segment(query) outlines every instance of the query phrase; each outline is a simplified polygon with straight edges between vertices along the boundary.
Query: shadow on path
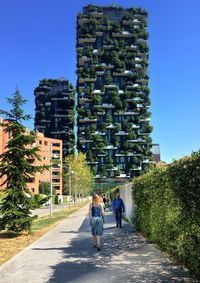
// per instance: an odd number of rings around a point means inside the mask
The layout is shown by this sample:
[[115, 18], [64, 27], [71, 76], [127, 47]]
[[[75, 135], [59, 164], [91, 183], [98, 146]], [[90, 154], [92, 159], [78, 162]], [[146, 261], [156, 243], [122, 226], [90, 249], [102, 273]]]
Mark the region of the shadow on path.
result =
[[117, 282], [152, 283], [189, 282], [199, 282], [189, 278], [189, 274], [185, 271], [181, 271], [180, 267], [174, 265], [150, 244], [147, 244], [144, 239], [140, 237], [135, 233], [133, 228], [128, 224], [124, 224], [123, 229], [115, 228], [113, 216], [109, 213], [106, 218], [106, 222], [104, 232], [102, 250], [98, 253], [93, 247], [92, 239], [89, 224], [86, 218], [80, 227], [78, 235], [76, 231], [61, 231], [61, 233], [74, 233], [75, 237], [67, 247], [59, 248], [63, 254], [63, 262], [51, 267], [53, 271], [53, 276], [46, 282], [51, 283], [63, 283], [68, 282], [72, 283], [79, 282], [83, 283], [85, 282], [90, 283]]

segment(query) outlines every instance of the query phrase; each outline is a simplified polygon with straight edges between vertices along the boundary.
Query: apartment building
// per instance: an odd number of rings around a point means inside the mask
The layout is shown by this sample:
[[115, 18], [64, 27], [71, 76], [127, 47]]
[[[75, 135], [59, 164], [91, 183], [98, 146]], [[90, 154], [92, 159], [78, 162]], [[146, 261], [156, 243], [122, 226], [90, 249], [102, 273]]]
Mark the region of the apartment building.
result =
[[[48, 166], [52, 164], [52, 169], [46, 170], [41, 173], [36, 173], [35, 177], [31, 179], [27, 186], [30, 191], [34, 194], [39, 194], [39, 187], [41, 182], [47, 182], [52, 183], [53, 194], [62, 194], [62, 141], [58, 139], [45, 138], [43, 133], [37, 133], [37, 137], [36, 142], [31, 146], [39, 146], [40, 148], [39, 155], [41, 160], [35, 160], [33, 165], [37, 166], [42, 165], [48, 165]], [[3, 131], [3, 127], [0, 125], [0, 155], [6, 151], [6, 146], [8, 142], [9, 135]], [[1, 186], [6, 178], [5, 176], [2, 178], [0, 178], [0, 184]], [[3, 185], [0, 189], [4, 189], [7, 185]], [[0, 121], [3, 122], [2, 118]]]
[[58, 139], [53, 139], [45, 137], [43, 133], [41, 133], [37, 132], [37, 137], [35, 145], [40, 147], [40, 151], [39, 153], [41, 161], [38, 160], [34, 162], [34, 165], [48, 165], [46, 166], [52, 165], [52, 166], [49, 170], [45, 170], [41, 173], [37, 172], [34, 179], [33, 177], [28, 184], [27, 183], [29, 189], [35, 194], [39, 194], [39, 187], [41, 182], [47, 182], [51, 183], [52, 181], [52, 186], [53, 194], [60, 195], [62, 195], [62, 141]]
[[75, 99], [75, 92], [73, 86], [67, 80], [61, 79], [44, 79], [39, 82], [39, 86], [35, 88], [34, 92], [35, 98], [35, 120], [34, 124], [36, 130], [43, 133], [45, 137], [51, 138], [58, 139], [62, 140], [63, 148], [63, 157], [67, 156], [66, 155], [74, 152], [75, 141], [74, 128], [74, 117], [75, 113], [74, 109]]
[[77, 21], [77, 67], [78, 117], [77, 121], [78, 127], [78, 150], [86, 153], [88, 162], [95, 173], [97, 177], [102, 176], [117, 177], [122, 176], [127, 178], [137, 176], [152, 160], [151, 146], [152, 141], [150, 135], [152, 128], [150, 124], [150, 114], [149, 110], [150, 104], [148, 81], [149, 83], [148, 70], [148, 58], [149, 54], [147, 24], [147, 12], [139, 8], [130, 8], [124, 9], [120, 7], [111, 6], [105, 7], [89, 5], [83, 8], [83, 12], [78, 14]]
[[[4, 153], [5, 152], [8, 139], [8, 133], [5, 133], [3, 129], [3, 126], [0, 125], [0, 155]], [[0, 177], [0, 189], [4, 188], [6, 186], [2, 186], [4, 182], [6, 179], [6, 178], [4, 175], [1, 179]], [[3, 119], [1, 117], [0, 119], [0, 123], [3, 123]]]

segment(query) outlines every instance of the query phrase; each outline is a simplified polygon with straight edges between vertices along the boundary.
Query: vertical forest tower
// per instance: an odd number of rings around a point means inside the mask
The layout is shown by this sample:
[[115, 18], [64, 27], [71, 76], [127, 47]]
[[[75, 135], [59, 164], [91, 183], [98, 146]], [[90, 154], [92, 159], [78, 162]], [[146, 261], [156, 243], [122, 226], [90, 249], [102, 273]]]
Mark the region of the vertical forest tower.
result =
[[78, 150], [86, 153], [88, 162], [96, 174], [102, 176], [116, 177], [121, 175], [128, 177], [135, 177], [151, 160], [151, 140], [150, 135], [152, 128], [150, 125], [150, 114], [149, 109], [150, 105], [147, 68], [148, 68], [148, 53], [147, 12], [139, 8], [131, 8], [125, 9], [118, 7], [102, 7], [90, 5], [83, 8], [83, 13], [78, 14], [77, 23], [77, 72], [78, 78], [77, 82], [78, 102], [77, 108], [78, 110]]

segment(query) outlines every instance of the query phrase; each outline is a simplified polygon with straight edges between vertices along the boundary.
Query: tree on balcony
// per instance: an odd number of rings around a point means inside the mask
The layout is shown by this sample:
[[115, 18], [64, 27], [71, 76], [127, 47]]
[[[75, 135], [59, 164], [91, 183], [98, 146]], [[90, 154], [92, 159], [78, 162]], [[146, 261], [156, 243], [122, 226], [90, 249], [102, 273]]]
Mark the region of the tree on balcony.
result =
[[106, 112], [105, 117], [105, 123], [110, 124], [112, 123], [112, 115], [108, 112]]

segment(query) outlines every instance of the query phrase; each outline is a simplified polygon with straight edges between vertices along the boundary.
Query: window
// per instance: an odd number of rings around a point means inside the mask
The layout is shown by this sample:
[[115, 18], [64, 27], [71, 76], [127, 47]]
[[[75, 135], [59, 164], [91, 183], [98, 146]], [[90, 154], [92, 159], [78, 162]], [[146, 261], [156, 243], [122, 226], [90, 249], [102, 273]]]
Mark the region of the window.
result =
[[42, 140], [39, 140], [39, 144], [42, 145]]
[[47, 146], [48, 144], [48, 142], [46, 141], [44, 141], [44, 145]]

